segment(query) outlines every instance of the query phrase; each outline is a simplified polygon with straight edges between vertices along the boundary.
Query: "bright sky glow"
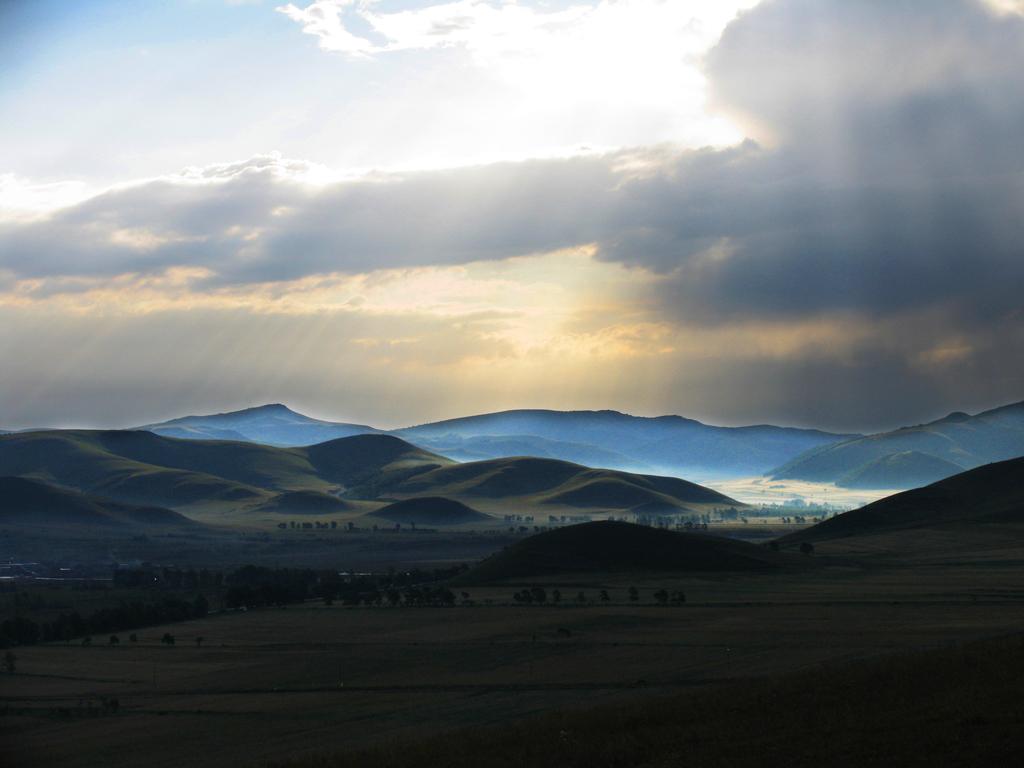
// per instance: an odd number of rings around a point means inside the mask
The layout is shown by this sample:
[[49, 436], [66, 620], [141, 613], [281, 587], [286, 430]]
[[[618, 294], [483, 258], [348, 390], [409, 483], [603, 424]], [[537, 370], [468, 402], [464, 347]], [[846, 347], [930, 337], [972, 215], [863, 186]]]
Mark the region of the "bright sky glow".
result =
[[127, 9], [116, 2], [53, 7], [49, 25], [28, 60], [0, 75], [0, 111], [20, 117], [0, 124], [0, 139], [9, 161], [0, 188], [0, 205], [35, 210], [69, 201], [71, 183], [88, 190], [274, 151], [314, 163], [346, 176], [373, 170], [435, 168], [577, 153], [667, 142], [682, 146], [725, 145], [742, 138], [728, 120], [705, 111], [706, 81], [700, 70], [702, 55], [716, 42], [728, 20], [757, 0], [595, 0], [554, 8], [549, 4], [474, 0], [410, 3], [323, 0], [305, 5], [182, 3]]

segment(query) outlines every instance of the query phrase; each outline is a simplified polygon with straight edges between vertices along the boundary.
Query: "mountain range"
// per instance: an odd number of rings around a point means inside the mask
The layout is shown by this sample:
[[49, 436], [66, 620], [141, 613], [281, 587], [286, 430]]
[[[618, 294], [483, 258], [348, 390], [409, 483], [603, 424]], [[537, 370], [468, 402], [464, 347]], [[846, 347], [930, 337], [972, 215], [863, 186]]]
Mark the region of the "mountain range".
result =
[[[633, 473], [720, 478], [767, 474], [776, 479], [820, 482], [861, 489], [898, 489], [920, 486], [979, 465], [1024, 455], [1024, 402], [969, 415], [960, 411], [933, 422], [866, 436], [773, 426], [719, 427], [678, 416], [638, 417], [613, 411], [514, 410], [452, 419], [387, 431], [366, 424], [324, 421], [303, 415], [277, 403], [232, 412], [182, 417], [120, 432], [146, 431], [160, 436], [212, 442], [220, 441], [299, 449], [348, 437], [373, 435], [397, 437], [428, 453], [459, 462], [475, 462], [529, 456]], [[31, 434], [55, 434], [56, 430], [35, 430]], [[199, 464], [190, 471], [206, 471]]]
[[1024, 402], [1004, 406], [973, 415], [957, 412], [932, 422], [821, 446], [794, 458], [771, 472], [773, 478], [831, 482], [845, 487], [862, 488], [908, 488], [927, 484], [984, 464], [1024, 456]]
[[[858, 436], [767, 425], [740, 427], [717, 427], [679, 416], [637, 417], [614, 411], [515, 410], [447, 420], [394, 430], [389, 433], [460, 462], [521, 456], [557, 459], [585, 465], [628, 471], [683, 475], [694, 472], [723, 476], [760, 474], [787, 461], [808, 450]], [[239, 411], [205, 416], [191, 416], [139, 427], [166, 436], [199, 439], [242, 440], [282, 446], [301, 446], [359, 434], [381, 434], [385, 431], [359, 424], [327, 422], [307, 417], [278, 403]]]

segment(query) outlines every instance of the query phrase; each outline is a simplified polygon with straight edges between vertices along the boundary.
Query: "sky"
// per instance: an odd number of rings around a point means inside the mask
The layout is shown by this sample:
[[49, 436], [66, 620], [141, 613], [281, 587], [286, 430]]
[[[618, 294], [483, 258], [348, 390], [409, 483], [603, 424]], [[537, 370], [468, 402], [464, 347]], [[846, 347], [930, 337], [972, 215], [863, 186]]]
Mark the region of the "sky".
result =
[[508, 408], [615, 409], [642, 415], [676, 413], [718, 424], [774, 423], [868, 432], [1024, 399], [1024, 4], [1010, 0], [353, 0], [0, 3], [0, 427], [129, 425], [279, 401], [315, 416], [391, 427]]

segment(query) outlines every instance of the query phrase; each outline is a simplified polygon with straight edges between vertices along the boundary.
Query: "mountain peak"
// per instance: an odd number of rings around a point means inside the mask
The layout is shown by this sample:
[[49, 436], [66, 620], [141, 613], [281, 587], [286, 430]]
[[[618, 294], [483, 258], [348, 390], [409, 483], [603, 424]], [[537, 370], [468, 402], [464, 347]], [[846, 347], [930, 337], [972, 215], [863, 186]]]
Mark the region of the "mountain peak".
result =
[[245, 412], [253, 413], [260, 412], [273, 413], [275, 412], [293, 414], [299, 415], [297, 413], [282, 403], [271, 403], [243, 409], [238, 413]]

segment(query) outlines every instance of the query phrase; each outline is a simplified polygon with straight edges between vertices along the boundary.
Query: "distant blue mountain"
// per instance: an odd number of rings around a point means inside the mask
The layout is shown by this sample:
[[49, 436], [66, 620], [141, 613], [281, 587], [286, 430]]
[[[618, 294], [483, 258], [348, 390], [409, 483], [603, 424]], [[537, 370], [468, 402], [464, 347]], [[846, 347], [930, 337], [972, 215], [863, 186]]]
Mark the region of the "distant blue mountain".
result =
[[[763, 473], [808, 450], [860, 436], [764, 425], [734, 428], [713, 426], [679, 416], [637, 417], [613, 411], [516, 410], [454, 419], [395, 430], [389, 433], [461, 462], [521, 456], [557, 459], [597, 467], [636, 472], [671, 474], [701, 473], [723, 477]], [[229, 413], [186, 417], [140, 427], [165, 436], [193, 439], [243, 440], [281, 446], [309, 445], [341, 437], [383, 432], [368, 425], [329, 422], [309, 418], [278, 403]]]
[[958, 411], [936, 421], [858, 438], [811, 450], [774, 469], [771, 474], [776, 478], [832, 482], [846, 487], [907, 488], [927, 484], [988, 463], [1024, 456], [1024, 401], [989, 410], [972, 416]]
[[269, 404], [232, 412], [209, 415], [181, 417], [164, 422], [138, 427], [164, 436], [191, 439], [247, 441], [279, 446], [293, 446], [310, 445], [344, 437], [362, 434], [374, 434], [382, 432], [367, 425], [322, 421], [298, 413], [281, 404]]
[[520, 454], [545, 456], [616, 469], [673, 474], [700, 473], [730, 476], [761, 473], [805, 451], [856, 437], [819, 431], [763, 425], [733, 428], [713, 426], [678, 416], [638, 417], [614, 411], [515, 410], [447, 420], [399, 430], [395, 434], [422, 446], [457, 459], [460, 451], [471, 451], [474, 458], [497, 458], [510, 455], [510, 448]]

